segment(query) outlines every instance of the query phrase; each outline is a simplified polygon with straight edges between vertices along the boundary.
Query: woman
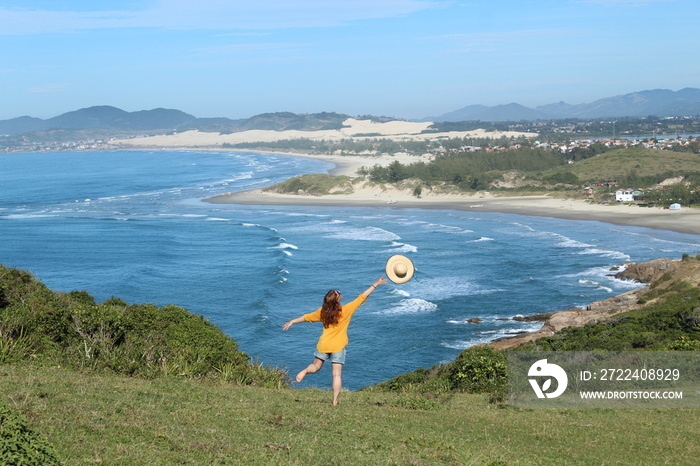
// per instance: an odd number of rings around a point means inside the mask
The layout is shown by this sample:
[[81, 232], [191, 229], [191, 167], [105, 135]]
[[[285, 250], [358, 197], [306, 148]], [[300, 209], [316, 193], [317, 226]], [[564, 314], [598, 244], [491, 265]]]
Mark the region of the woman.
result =
[[332, 363], [332, 386], [333, 398], [332, 405], [337, 405], [342, 385], [342, 368], [345, 361], [346, 352], [345, 348], [348, 342], [347, 330], [351, 319], [354, 313], [374, 291], [378, 286], [387, 283], [383, 275], [353, 301], [345, 305], [341, 305], [342, 294], [336, 290], [331, 290], [325, 295], [322, 307], [314, 312], [300, 316], [285, 323], [282, 328], [286, 331], [294, 324], [305, 322], [322, 322], [324, 327], [323, 332], [316, 346], [315, 359], [308, 367], [297, 374], [296, 381], [301, 382], [306, 375], [318, 372], [327, 359]]

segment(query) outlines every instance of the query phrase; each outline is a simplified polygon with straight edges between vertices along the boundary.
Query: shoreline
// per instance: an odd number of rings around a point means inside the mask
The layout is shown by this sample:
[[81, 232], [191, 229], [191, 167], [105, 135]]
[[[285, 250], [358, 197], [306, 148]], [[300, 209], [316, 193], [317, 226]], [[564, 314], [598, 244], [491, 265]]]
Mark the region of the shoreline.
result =
[[[455, 194], [423, 194], [422, 198], [417, 198], [406, 190], [364, 187], [351, 194], [333, 194], [321, 196], [282, 194], [264, 192], [260, 189], [231, 193], [225, 193], [201, 201], [216, 204], [263, 205], [338, 207], [365, 207], [395, 209], [415, 208], [422, 209], [440, 209], [479, 212], [492, 212], [530, 216], [602, 222], [622, 226], [633, 226], [672, 231], [684, 234], [700, 235], [700, 209], [685, 207], [677, 210], [622, 204], [610, 205], [592, 204], [585, 200], [556, 198], [546, 195], [514, 196], [496, 196], [489, 193], [479, 193], [471, 196]], [[390, 163], [397, 160], [403, 163], [420, 160], [419, 156], [325, 156], [283, 153], [285, 155], [321, 160], [337, 165], [328, 172], [333, 175], [354, 176], [359, 167]]]

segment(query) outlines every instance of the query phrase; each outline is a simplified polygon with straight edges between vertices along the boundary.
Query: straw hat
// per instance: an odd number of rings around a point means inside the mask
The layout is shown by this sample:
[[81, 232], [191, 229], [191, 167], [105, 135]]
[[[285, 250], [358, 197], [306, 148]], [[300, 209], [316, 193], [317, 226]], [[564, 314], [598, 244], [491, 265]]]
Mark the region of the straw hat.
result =
[[415, 270], [413, 263], [410, 259], [402, 255], [394, 255], [387, 260], [386, 267], [386, 274], [389, 279], [390, 280], [395, 283], [400, 284], [407, 282], [412, 278]]

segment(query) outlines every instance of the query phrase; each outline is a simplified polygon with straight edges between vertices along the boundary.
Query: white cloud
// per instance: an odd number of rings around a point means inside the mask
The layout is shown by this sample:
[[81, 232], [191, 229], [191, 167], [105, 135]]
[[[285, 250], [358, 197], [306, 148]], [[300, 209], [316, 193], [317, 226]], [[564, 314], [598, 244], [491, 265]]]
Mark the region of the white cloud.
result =
[[23, 34], [64, 33], [100, 29], [129, 28], [155, 28], [189, 30], [259, 30], [306, 27], [328, 27], [340, 25], [353, 21], [401, 16], [441, 6], [441, 2], [437, 0], [311, 0], [298, 1], [278, 0], [239, 1], [221, 0], [207, 0], [195, 2], [191, 0], [160, 0], [151, 8], [139, 10], [78, 11], [0, 8], [0, 34]]
[[27, 90], [31, 93], [52, 93], [59, 92], [68, 87], [68, 85], [63, 83], [52, 83], [41, 86], [30, 88]]

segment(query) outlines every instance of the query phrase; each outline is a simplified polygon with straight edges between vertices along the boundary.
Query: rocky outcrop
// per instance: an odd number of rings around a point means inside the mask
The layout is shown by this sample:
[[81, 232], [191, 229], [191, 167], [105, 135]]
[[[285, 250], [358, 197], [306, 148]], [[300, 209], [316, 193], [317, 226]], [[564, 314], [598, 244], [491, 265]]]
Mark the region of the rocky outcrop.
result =
[[667, 287], [671, 283], [682, 280], [696, 286], [700, 286], [700, 256], [686, 260], [659, 259], [641, 263], [630, 263], [625, 270], [614, 275], [617, 278], [637, 281], [641, 284], [650, 284], [650, 287], [642, 287], [602, 301], [590, 303], [585, 310], [576, 308], [553, 313], [547, 317], [541, 330], [512, 337], [506, 337], [500, 338], [488, 344], [495, 349], [507, 349], [516, 347], [543, 337], [551, 336], [562, 329], [568, 327], [579, 327], [588, 324], [607, 320], [617, 314], [641, 308], [653, 302], [643, 297], [653, 288], [657, 290]]
[[614, 277], [620, 279], [631, 280], [646, 284], [648, 284], [658, 279], [667, 273], [671, 273], [679, 267], [681, 261], [663, 258], [646, 262], [638, 263], [631, 263], [622, 271], [615, 274]]

